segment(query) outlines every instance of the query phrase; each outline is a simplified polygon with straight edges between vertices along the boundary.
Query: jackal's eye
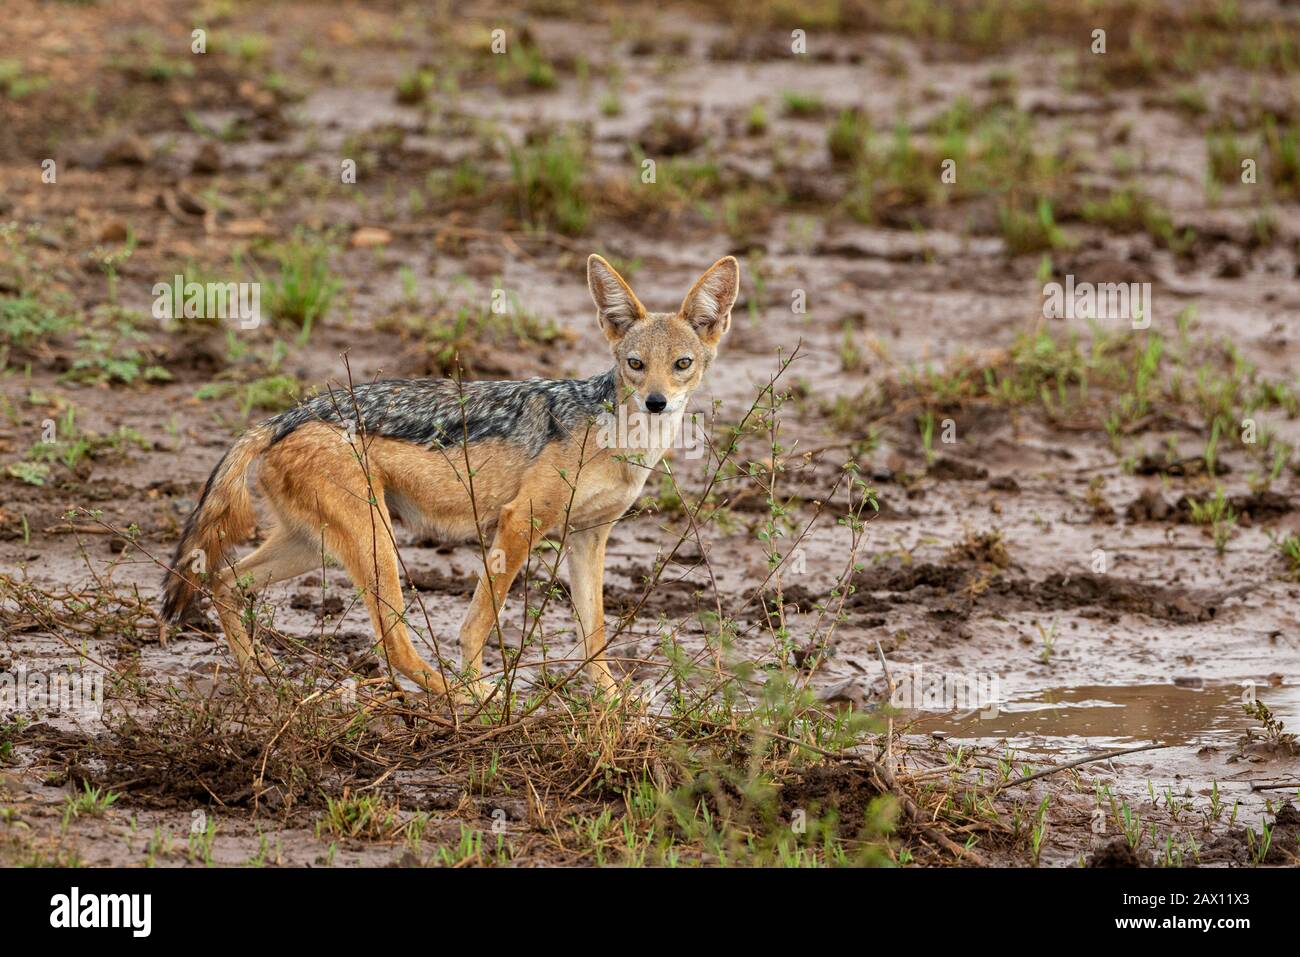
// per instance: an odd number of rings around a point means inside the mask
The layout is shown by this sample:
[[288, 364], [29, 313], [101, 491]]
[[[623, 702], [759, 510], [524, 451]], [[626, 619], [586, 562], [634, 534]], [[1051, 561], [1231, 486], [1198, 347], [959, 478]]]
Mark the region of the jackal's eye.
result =
[[644, 370], [644, 364], [642, 360], [635, 358], [629, 358], [627, 361], [629, 366], [632, 370], [639, 371]]
[[675, 368], [681, 371], [689, 369], [692, 364], [693, 360], [691, 357], [682, 357], [676, 361]]

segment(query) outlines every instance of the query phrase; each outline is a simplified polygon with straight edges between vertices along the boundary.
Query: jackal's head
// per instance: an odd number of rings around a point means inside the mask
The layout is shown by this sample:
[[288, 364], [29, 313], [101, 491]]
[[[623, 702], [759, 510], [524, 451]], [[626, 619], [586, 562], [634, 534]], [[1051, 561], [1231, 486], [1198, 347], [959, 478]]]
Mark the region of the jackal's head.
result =
[[676, 313], [648, 313], [625, 281], [603, 257], [591, 255], [588, 261], [589, 288], [596, 305], [600, 326], [610, 343], [616, 364], [620, 399], [627, 399], [638, 410], [654, 413], [681, 411], [716, 355], [717, 346], [728, 329], [739, 286], [738, 260], [731, 256], [718, 260], [694, 283]]

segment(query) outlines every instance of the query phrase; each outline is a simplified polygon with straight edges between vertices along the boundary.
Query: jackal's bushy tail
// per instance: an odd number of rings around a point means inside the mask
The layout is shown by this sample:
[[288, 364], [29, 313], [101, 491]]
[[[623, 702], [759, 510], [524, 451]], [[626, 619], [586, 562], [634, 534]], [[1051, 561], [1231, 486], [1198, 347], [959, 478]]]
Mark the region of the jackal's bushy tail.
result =
[[163, 615], [167, 621], [178, 621], [193, 602], [203, 573], [214, 573], [219, 570], [227, 550], [250, 537], [255, 529], [255, 517], [247, 483], [247, 473], [252, 463], [270, 445], [271, 429], [264, 424], [248, 431], [231, 446], [210, 475], [197, 505], [188, 518], [164, 581]]

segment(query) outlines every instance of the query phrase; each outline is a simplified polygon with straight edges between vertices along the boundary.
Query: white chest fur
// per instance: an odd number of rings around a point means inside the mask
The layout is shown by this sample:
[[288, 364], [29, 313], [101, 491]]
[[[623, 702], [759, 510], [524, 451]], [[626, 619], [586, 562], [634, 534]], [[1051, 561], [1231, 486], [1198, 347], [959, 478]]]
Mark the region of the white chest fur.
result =
[[658, 465], [665, 452], [678, 441], [684, 412], [682, 408], [655, 415], [620, 406], [616, 411], [603, 417], [598, 428], [596, 439], [599, 447], [627, 460], [631, 464], [639, 464], [652, 468]]
[[612, 473], [620, 477], [621, 481], [609, 482], [610, 471], [603, 472], [603, 480], [588, 485], [581, 497], [582, 512], [608, 512], [620, 514], [633, 504], [640, 495], [651, 473], [657, 469], [666, 451], [675, 445], [680, 434], [683, 415], [682, 409], [657, 415], [621, 408], [602, 422], [597, 437], [598, 446], [617, 460], [620, 466]]
[[651, 416], [644, 416], [646, 433], [643, 440], [639, 437], [632, 436], [630, 452], [644, 455], [644, 464], [649, 467], [656, 467], [667, 450], [675, 444], [680, 433], [683, 414], [683, 410], [679, 409], [674, 412]]

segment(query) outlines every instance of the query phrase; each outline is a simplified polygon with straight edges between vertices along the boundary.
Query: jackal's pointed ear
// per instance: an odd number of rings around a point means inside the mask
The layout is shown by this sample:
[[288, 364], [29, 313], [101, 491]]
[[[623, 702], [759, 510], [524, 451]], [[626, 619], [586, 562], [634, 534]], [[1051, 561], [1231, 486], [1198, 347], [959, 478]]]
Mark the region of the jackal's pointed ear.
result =
[[588, 280], [590, 292], [597, 307], [599, 323], [607, 338], [612, 342], [620, 340], [633, 323], [645, 317], [645, 310], [627, 283], [609, 263], [599, 255], [593, 254], [588, 258]]
[[692, 325], [704, 343], [715, 347], [729, 327], [732, 309], [739, 291], [739, 264], [734, 257], [728, 256], [717, 261], [699, 278], [685, 297], [680, 311], [682, 316]]

